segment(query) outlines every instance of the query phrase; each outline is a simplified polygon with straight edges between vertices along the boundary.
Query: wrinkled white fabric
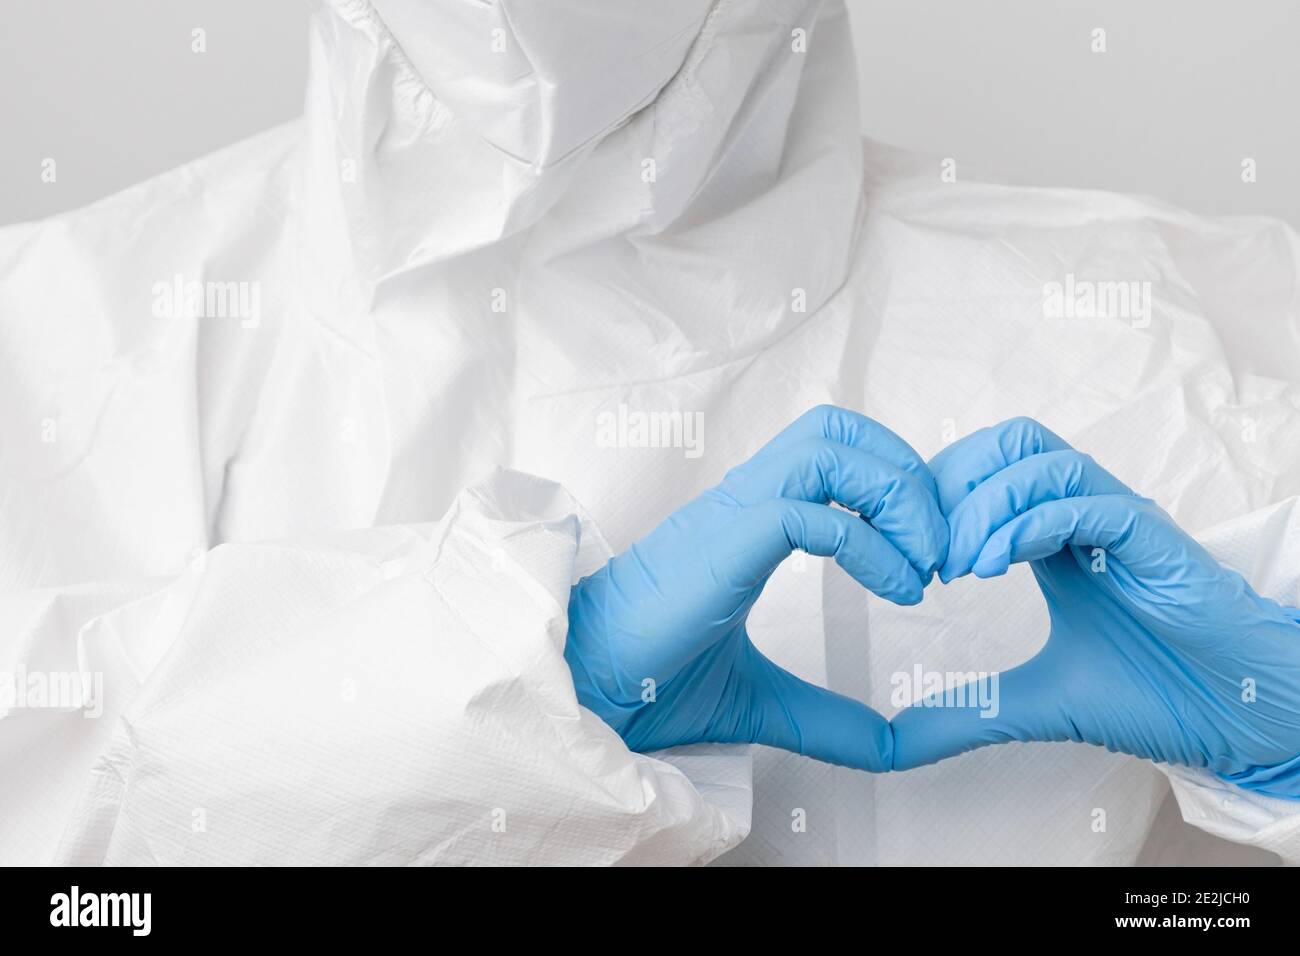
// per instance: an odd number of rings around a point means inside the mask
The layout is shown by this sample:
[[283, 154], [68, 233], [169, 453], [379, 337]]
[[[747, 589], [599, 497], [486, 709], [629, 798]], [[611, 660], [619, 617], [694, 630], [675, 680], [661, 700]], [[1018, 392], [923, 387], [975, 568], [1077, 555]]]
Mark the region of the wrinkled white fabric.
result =
[[[113, 600], [158, 591], [90, 582], [172, 578], [214, 544], [280, 540], [292, 552], [330, 531], [432, 522], [493, 465], [521, 469], [563, 483], [619, 551], [810, 407], [827, 400], [885, 421], [927, 456], [955, 437], [1012, 415], [1033, 415], [1160, 503], [1194, 534], [1300, 493], [1300, 347], [1296, 234], [1270, 219], [1205, 220], [1148, 200], [1091, 192], [1018, 188], [940, 178], [941, 164], [862, 142], [844, 6], [830, 0], [719, 0], [713, 3], [564, 2], [553, 21], [527, 15], [532, 6], [332, 0], [317, 7], [305, 117], [69, 215], [0, 232], [0, 584], [42, 621], [21, 631], [24, 655], [67, 644], [81, 627], [106, 628]], [[733, 863], [1127, 863], [1135, 860], [1169, 784], [1153, 765], [1080, 745], [1023, 745], [982, 750], [924, 770], [874, 777], [767, 750], [755, 751], [753, 834], [723, 859]], [[795, 673], [890, 711], [890, 675], [903, 670], [999, 670], [1030, 657], [1046, 636], [1045, 610], [1027, 573], [931, 588], [922, 606], [903, 609], [875, 600], [826, 563], [804, 557], [780, 568], [750, 620], [759, 648]], [[179, 793], [161, 789], [129, 807], [107, 794], [38, 812], [70, 824], [63, 857], [186, 847], [147, 822]], [[24, 740], [25, 715], [0, 722], [5, 775], [73, 782], [129, 757], [110, 724], [47, 750]], [[1150, 281], [1151, 321], [1048, 317], [1043, 287], [1066, 279]], [[597, 417], [621, 409], [702, 413], [703, 455], [597, 442]], [[198, 632], [181, 620], [161, 630], [154, 670], [135, 670], [140, 703], [183, 691], [207, 714], [209, 668], [171, 670], [164, 645], [200, 633], [213, 643], [242, 600], [226, 596]], [[256, 284], [259, 313], [195, 318], [159, 307], [157, 287], [182, 280]], [[1213, 794], [1192, 774], [1174, 783], [1187, 819], [1218, 833], [1273, 848], [1253, 802], [1196, 812]], [[334, 636], [329, 560], [287, 559]], [[1290, 554], [1261, 543], [1238, 558], [1264, 576], [1282, 574]], [[301, 642], [260, 667], [327, 667]], [[139, 759], [161, 759], [180, 782], [195, 768], [164, 741]], [[247, 701], [258, 685], [251, 663], [231, 677]], [[117, 806], [117, 825], [104, 849], [105, 807]], [[193, 801], [171, 810], [188, 827]]]
[[48, 668], [105, 674], [100, 719], [30, 710], [10, 719], [25, 726], [27, 747], [58, 752], [78, 743], [77, 778], [6, 776], [0, 859], [91, 865], [364, 864], [681, 864], [707, 861], [739, 841], [749, 829], [749, 756], [742, 747], [694, 747], [656, 759], [632, 754], [603, 722], [578, 706], [563, 656], [568, 588], [607, 559], [608, 550], [577, 504], [552, 483], [504, 471], [461, 495], [440, 524], [339, 533], [314, 543], [224, 544], [158, 591], [75, 626], [72, 614], [43, 643], [63, 642], [44, 662]]

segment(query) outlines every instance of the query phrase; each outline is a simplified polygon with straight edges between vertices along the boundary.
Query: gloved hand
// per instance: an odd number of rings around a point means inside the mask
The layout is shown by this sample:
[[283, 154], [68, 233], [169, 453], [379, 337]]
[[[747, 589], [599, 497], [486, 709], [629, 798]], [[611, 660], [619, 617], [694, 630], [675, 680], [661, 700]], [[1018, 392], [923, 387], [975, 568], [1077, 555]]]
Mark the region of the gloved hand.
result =
[[946, 582], [971, 572], [983, 578], [1004, 574], [1012, 562], [1029, 561], [1048, 606], [1051, 628], [1045, 647], [1028, 662], [1000, 676], [997, 716], [986, 718], [970, 707], [912, 706], [894, 717], [895, 769], [908, 769], [987, 744], [1011, 741], [1084, 741], [1149, 759], [1211, 769], [1234, 784], [1274, 795], [1300, 799], [1300, 613], [1257, 595], [1239, 574], [1222, 567], [1150, 500], [1139, 497], [1089, 458], [1034, 421], [1017, 419], [975, 433], [944, 450], [931, 463], [952, 540], [940, 577]]
[[[902, 439], [869, 418], [838, 408], [822, 405], [801, 417], [717, 486], [675, 512], [645, 538], [572, 588], [566, 653], [580, 702], [610, 724], [633, 750], [645, 751], [694, 742], [757, 742], [856, 768], [883, 772], [892, 766], [891, 732], [886, 720], [866, 705], [802, 681], [759, 654], [746, 633], [746, 618], [774, 569], [795, 549], [831, 557], [863, 586], [898, 604], [916, 604], [947, 551], [947, 526], [938, 508], [933, 481], [923, 461]], [[860, 514], [829, 507], [833, 501]]]

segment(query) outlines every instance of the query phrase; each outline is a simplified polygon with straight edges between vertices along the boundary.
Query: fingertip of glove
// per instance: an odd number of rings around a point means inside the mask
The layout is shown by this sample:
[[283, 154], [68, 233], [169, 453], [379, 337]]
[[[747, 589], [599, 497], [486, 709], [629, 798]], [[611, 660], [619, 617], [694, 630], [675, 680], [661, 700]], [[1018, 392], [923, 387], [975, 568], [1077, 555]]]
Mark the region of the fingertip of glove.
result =
[[1006, 573], [1009, 567], [1009, 553], [999, 552], [982, 552], [971, 569], [976, 577], [983, 579], [999, 576]]
[[936, 548], [934, 558], [927, 567], [927, 580], [945, 566], [948, 560], [951, 547], [951, 542], [945, 526]]
[[893, 768], [895, 745], [893, 727], [891, 721], [885, 720], [879, 732], [878, 750], [880, 759], [880, 766], [876, 768], [869, 768], [876, 772], [890, 772]]
[[903, 587], [894, 597], [894, 602], [902, 606], [914, 606], [918, 604], [923, 600], [924, 594], [924, 587], [919, 580], [914, 584], [910, 584]]

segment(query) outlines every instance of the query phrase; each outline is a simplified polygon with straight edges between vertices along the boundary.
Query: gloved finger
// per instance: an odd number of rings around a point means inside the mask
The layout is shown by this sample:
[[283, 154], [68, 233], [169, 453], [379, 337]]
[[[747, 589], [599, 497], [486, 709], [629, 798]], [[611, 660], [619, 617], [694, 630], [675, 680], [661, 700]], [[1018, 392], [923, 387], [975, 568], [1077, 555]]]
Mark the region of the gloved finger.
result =
[[781, 454], [757, 459], [727, 477], [718, 489], [742, 505], [751, 506], [773, 498], [795, 499], [823, 504], [833, 501], [859, 512], [899, 550], [927, 583], [947, 553], [948, 525], [927, 486], [916, 476], [866, 451], [837, 443], [826, 438], [810, 437], [787, 446]]
[[823, 438], [870, 453], [904, 471], [914, 475], [934, 493], [934, 483], [929, 469], [920, 455], [903, 439], [887, 427], [860, 413], [833, 405], [826, 404], [814, 407], [794, 421], [761, 449], [751, 461], [782, 451], [808, 438]]
[[922, 601], [924, 583], [905, 556], [871, 526], [853, 514], [811, 502], [788, 499], [776, 499], [742, 510], [737, 533], [711, 545], [724, 551], [713, 559], [728, 577], [750, 588], [770, 575], [796, 548], [814, 555], [831, 557], [852, 577], [875, 594], [899, 604], [912, 605]]
[[958, 440], [935, 455], [929, 466], [934, 476], [941, 509], [948, 516], [965, 497], [986, 479], [1012, 464], [1038, 454], [1069, 449], [1069, 444], [1039, 423], [1029, 418], [1018, 417], [979, 430]]
[[1012, 464], [981, 482], [948, 515], [950, 541], [947, 559], [940, 571], [940, 579], [945, 583], [970, 572], [990, 536], [1013, 519], [1044, 502], [1066, 498], [1099, 495], [1132, 495], [1131, 490], [1084, 453], [1069, 449], [1036, 454]]
[[893, 740], [890, 724], [883, 716], [863, 703], [801, 680], [768, 660], [751, 646], [746, 665], [742, 670], [744, 704], [739, 710], [743, 740], [791, 751], [834, 764], [875, 772], [891, 770], [893, 760]]
[[1080, 740], [1067, 711], [1067, 706], [1060, 691], [1060, 676], [1055, 674], [1049, 657], [1041, 654], [1021, 666], [937, 693], [904, 709], [892, 718], [895, 770], [905, 770], [933, 763], [979, 747], [1016, 741]]
[[972, 569], [978, 577], [991, 577], [1005, 573], [1011, 563], [1039, 560], [1058, 552], [1068, 544], [1086, 548], [1101, 548], [1120, 562], [1126, 572], [1146, 581], [1160, 581], [1169, 587], [1190, 588], [1189, 596], [1204, 601], [1203, 589], [1224, 576], [1212, 556], [1180, 529], [1151, 500], [1126, 494], [1062, 499], [1039, 504], [994, 532], [984, 545]]

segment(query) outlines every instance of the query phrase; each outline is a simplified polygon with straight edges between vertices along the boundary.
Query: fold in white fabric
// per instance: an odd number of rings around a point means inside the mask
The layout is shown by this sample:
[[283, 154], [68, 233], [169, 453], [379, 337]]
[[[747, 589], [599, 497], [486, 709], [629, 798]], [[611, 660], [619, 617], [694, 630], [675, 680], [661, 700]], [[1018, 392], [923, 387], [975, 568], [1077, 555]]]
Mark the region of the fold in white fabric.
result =
[[6, 741], [20, 731], [27, 748], [63, 754], [64, 773], [7, 778], [3, 786], [3, 860], [97, 865], [360, 864], [686, 864], [708, 861], [743, 838], [749, 826], [750, 758], [745, 748], [701, 746], [653, 757], [632, 754], [603, 722], [577, 705], [563, 654], [568, 590], [575, 575], [603, 564], [608, 552], [575, 503], [556, 485], [520, 473], [501, 472], [467, 490], [439, 524], [340, 533], [312, 544], [223, 544], [153, 593], [87, 619], [65, 612], [41, 642], [64, 647], [45, 661], [47, 669], [102, 675], [99, 715], [29, 708], [3, 722]]

